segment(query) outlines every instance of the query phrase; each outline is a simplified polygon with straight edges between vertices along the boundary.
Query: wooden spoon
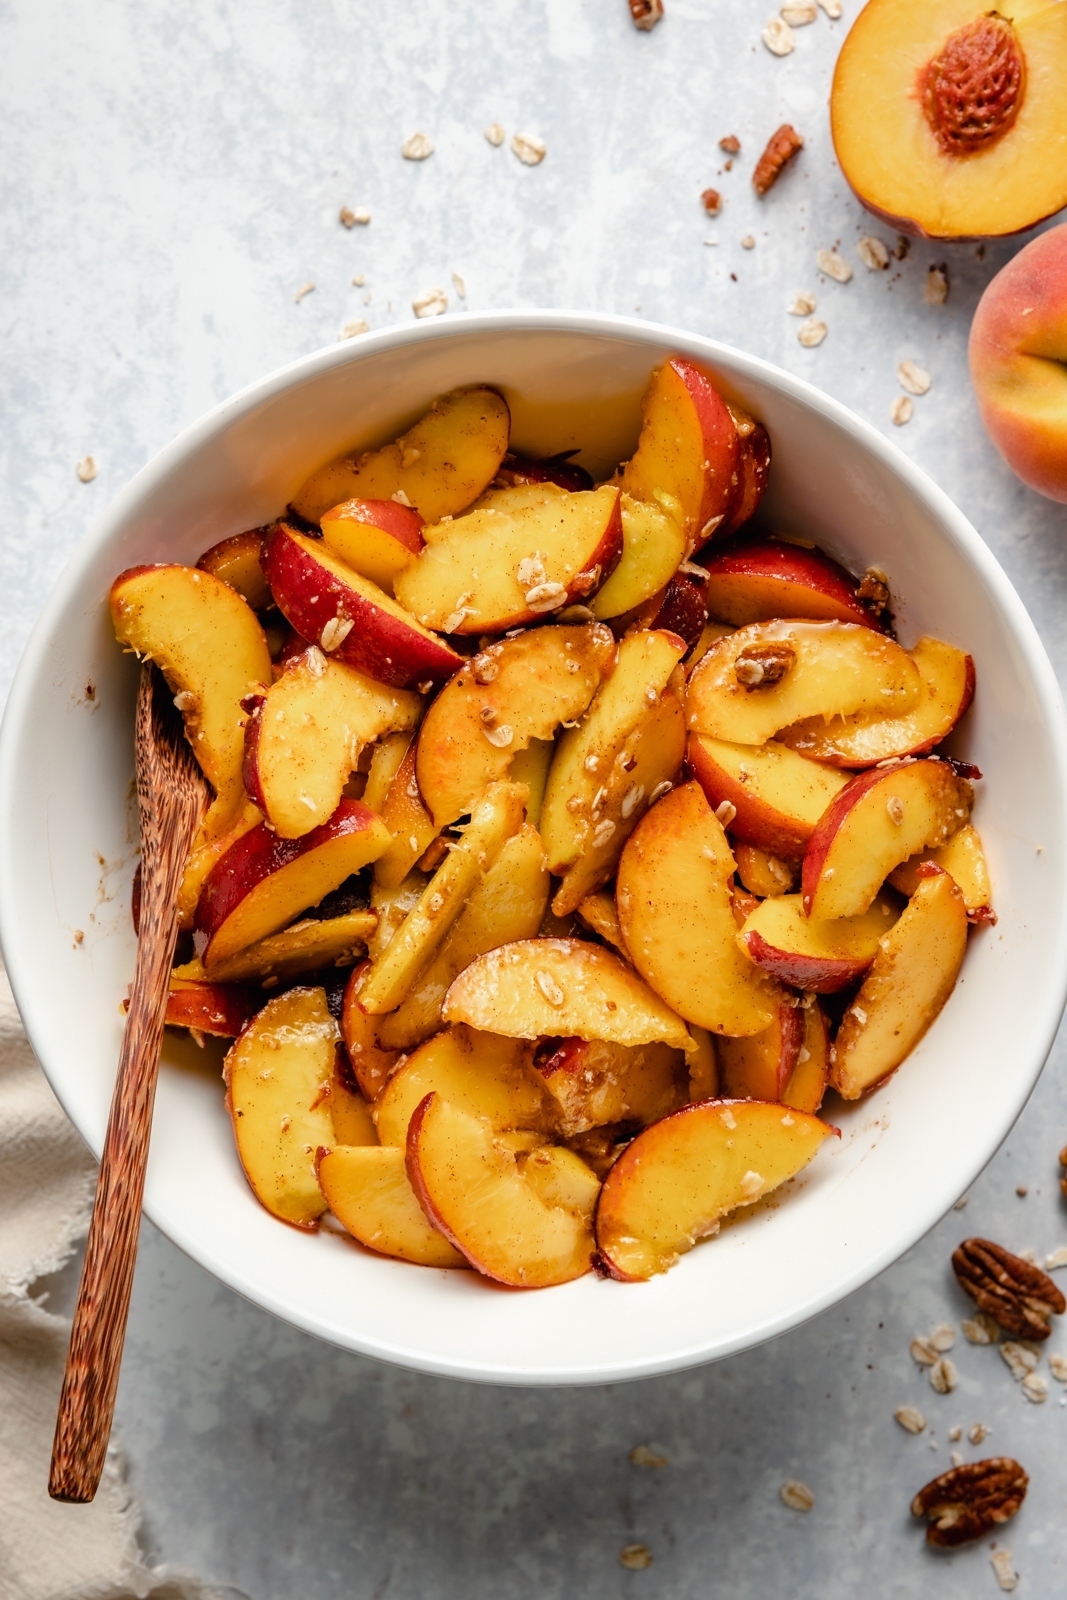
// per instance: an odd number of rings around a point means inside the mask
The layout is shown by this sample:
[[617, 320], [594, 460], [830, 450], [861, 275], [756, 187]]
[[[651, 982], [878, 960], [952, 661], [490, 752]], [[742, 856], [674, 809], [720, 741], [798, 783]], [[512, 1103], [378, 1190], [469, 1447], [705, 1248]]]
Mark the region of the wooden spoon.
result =
[[140, 825], [142, 885], [136, 971], [124, 1034], [69, 1347], [52, 1454], [48, 1493], [56, 1500], [91, 1502], [99, 1486], [111, 1429], [135, 1263], [152, 1116], [170, 976], [177, 935], [177, 894], [188, 854], [208, 793], [164, 681], [148, 663], [142, 667], [136, 710], [136, 776]]

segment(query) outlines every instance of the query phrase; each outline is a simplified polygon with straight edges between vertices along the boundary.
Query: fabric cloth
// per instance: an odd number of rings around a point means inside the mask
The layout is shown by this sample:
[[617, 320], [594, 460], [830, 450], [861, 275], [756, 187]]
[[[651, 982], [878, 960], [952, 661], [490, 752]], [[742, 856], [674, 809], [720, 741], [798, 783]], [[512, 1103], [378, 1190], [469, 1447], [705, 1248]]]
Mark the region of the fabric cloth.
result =
[[113, 1440], [102, 1485], [93, 1504], [82, 1506], [55, 1503], [46, 1493], [51, 1449], [70, 1326], [29, 1292], [36, 1279], [60, 1270], [71, 1258], [87, 1226], [95, 1183], [95, 1162], [61, 1109], [29, 1047], [4, 972], [0, 966], [0, 1600], [215, 1600], [224, 1593], [168, 1569], [148, 1567], [138, 1546], [139, 1510], [125, 1480], [119, 1451]]

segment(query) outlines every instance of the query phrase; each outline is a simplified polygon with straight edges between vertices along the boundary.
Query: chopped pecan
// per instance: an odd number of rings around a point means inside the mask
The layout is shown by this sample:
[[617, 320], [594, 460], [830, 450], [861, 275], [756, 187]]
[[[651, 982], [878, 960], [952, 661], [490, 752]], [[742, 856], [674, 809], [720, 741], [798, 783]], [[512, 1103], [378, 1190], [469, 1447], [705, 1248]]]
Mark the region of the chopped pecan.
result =
[[724, 151], [727, 155], [732, 156], [739, 154], [741, 149], [741, 145], [740, 141], [736, 136], [731, 134], [723, 137], [719, 142], [719, 148]]
[[877, 568], [868, 568], [856, 591], [858, 599], [877, 615], [883, 612], [889, 604], [890, 594], [885, 573]]
[[787, 163], [803, 148], [804, 140], [789, 123], [780, 126], [771, 137], [758, 162], [753, 174], [753, 186], [761, 197], [766, 195], [775, 183]]
[[996, 1457], [958, 1466], [934, 1479], [922, 1488], [912, 1501], [911, 1510], [915, 1517], [928, 1517], [927, 1542], [938, 1547], [951, 1547], [983, 1537], [992, 1527], [1009, 1521], [1019, 1509], [1027, 1491], [1028, 1475], [1015, 1460], [1005, 1457]]
[[702, 191], [701, 198], [705, 210], [709, 215], [716, 216], [721, 212], [722, 206], [721, 194], [713, 188], [709, 188]]
[[771, 686], [780, 682], [784, 678], [796, 661], [796, 651], [793, 645], [785, 641], [749, 645], [737, 657], [734, 664], [734, 671], [737, 681], [749, 691]]
[[988, 1240], [973, 1238], [963, 1241], [952, 1257], [952, 1265], [960, 1285], [981, 1308], [1006, 1330], [1020, 1337], [1035, 1340], [1048, 1339], [1050, 1332], [1049, 1320], [1052, 1314], [1062, 1314], [1067, 1308], [1067, 1300], [1049, 1276], [1038, 1267]]
[[663, 17], [664, 11], [662, 0], [628, 0], [630, 12], [635, 26], [642, 31], [650, 31], [658, 22]]

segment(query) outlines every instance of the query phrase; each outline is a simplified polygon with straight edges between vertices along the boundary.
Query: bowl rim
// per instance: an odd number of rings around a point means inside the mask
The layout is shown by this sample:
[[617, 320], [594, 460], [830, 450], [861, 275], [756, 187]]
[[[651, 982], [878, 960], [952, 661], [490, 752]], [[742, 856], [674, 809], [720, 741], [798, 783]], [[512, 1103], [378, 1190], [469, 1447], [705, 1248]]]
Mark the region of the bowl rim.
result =
[[[1067, 713], [1055, 674], [1035, 626], [1006, 573], [971, 523], [932, 478], [877, 428], [807, 380], [720, 340], [647, 319], [596, 312], [504, 309], [479, 313], [455, 313], [426, 321], [394, 325], [308, 353], [251, 382], [182, 429], [136, 473], [95, 520], [64, 564], [24, 645], [0, 724], [0, 884], [10, 878], [9, 865], [17, 844], [7, 819], [15, 815], [16, 753], [25, 735], [36, 680], [48, 667], [49, 641], [69, 606], [78, 599], [86, 569], [136, 509], [182, 461], [224, 427], [278, 395], [369, 355], [469, 334], [560, 332], [672, 348], [697, 361], [726, 361], [737, 374], [761, 381], [844, 431], [927, 507], [957, 551], [972, 564], [1015, 638], [1043, 720], [1061, 793], [1067, 793]], [[699, 1345], [663, 1356], [624, 1360], [589, 1369], [519, 1372], [514, 1367], [431, 1355], [396, 1342], [360, 1337], [326, 1317], [302, 1311], [244, 1275], [171, 1217], [161, 1221], [149, 1200], [143, 1212], [180, 1249], [240, 1295], [307, 1333], [373, 1358], [428, 1373], [471, 1381], [524, 1386], [567, 1386], [635, 1380], [690, 1368], [751, 1348], [804, 1323], [850, 1296], [906, 1254], [957, 1201], [953, 1192], [921, 1222], [808, 1299], [709, 1350]], [[1036, 1084], [1054, 1042], [1067, 999], [1067, 905], [1059, 920], [1053, 970], [1060, 974], [1029, 1019], [1030, 1070], [1018, 1073], [1016, 1092], [1003, 1126], [974, 1151], [973, 1166], [976, 1177], [1008, 1137]], [[12, 991], [33, 1047], [39, 983], [21, 952], [10, 895], [0, 893], [0, 943]], [[61, 1079], [37, 1053], [45, 1075], [66, 1111]], [[98, 1161], [102, 1142], [74, 1123]]]

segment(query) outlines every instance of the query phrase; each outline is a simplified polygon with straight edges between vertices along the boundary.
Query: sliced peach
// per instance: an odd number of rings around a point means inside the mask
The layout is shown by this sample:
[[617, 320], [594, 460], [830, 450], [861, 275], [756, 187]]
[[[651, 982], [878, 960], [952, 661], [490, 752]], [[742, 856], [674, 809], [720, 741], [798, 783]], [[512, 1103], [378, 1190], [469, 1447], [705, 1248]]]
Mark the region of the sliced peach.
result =
[[743, 951], [756, 965], [782, 982], [812, 993], [832, 993], [859, 979], [875, 959], [881, 938], [891, 929], [900, 913], [889, 896], [879, 895], [869, 909], [862, 914], [823, 921], [804, 915], [802, 895], [789, 894], [763, 900], [747, 919], [737, 939]]
[[229, 983], [247, 981], [286, 980], [330, 966], [342, 967], [351, 964], [364, 950], [377, 925], [377, 916], [371, 910], [357, 910], [330, 918], [304, 918], [220, 961], [213, 961], [205, 970], [215, 982]]
[[550, 740], [560, 724], [578, 719], [615, 663], [615, 643], [609, 630], [601, 624], [541, 627], [489, 645], [461, 668], [435, 699], [420, 730], [416, 756], [416, 775], [420, 793], [439, 830], [468, 812], [490, 783], [506, 778], [515, 756], [534, 740]]
[[688, 1056], [689, 1086], [689, 1101], [694, 1103], [720, 1095], [720, 1075], [717, 1049], [714, 1036], [706, 1030], [690, 1023], [690, 1031], [696, 1047]]
[[867, 627], [837, 622], [776, 621], [749, 625], [723, 638], [705, 655], [690, 677], [687, 704], [688, 726], [694, 731], [735, 743], [762, 745], [779, 731], [804, 717], [818, 714], [826, 717], [863, 711], [894, 717], [910, 711], [920, 701], [921, 681], [917, 669], [905, 651], [891, 639]]
[[197, 905], [204, 882], [217, 862], [236, 841], [264, 821], [261, 811], [246, 797], [235, 810], [231, 800], [224, 809], [216, 798], [202, 819], [186, 862], [178, 895], [179, 928], [186, 932], [192, 928]]
[[803, 864], [802, 889], [805, 914], [820, 919], [855, 917], [868, 909], [890, 872], [915, 853], [940, 846], [968, 820], [973, 803], [973, 787], [945, 761], [907, 759], [897, 765], [875, 769], [855, 777], [832, 803], [809, 841]]
[[408, 1179], [403, 1149], [375, 1147], [340, 1147], [324, 1153], [319, 1161], [318, 1174], [324, 1200], [335, 1217], [358, 1242], [378, 1253], [420, 1265], [441, 1268], [467, 1268], [467, 1261], [426, 1218]]
[[730, 625], [714, 621], [707, 621], [697, 642], [686, 655], [683, 666], [688, 678], [695, 667], [718, 641], [735, 631]]
[[757, 846], [741, 842], [733, 837], [732, 846], [737, 866], [737, 875], [742, 886], [752, 894], [760, 898], [787, 894], [796, 887], [799, 880], [799, 865], [796, 861], [776, 856]]
[[197, 567], [216, 576], [236, 590], [254, 611], [261, 612], [272, 606], [273, 600], [263, 571], [261, 559], [265, 530], [257, 528], [227, 538], [210, 547], [198, 560]]
[[378, 1040], [378, 1021], [364, 1012], [359, 1004], [359, 993], [372, 968], [370, 960], [361, 963], [353, 969], [345, 988], [342, 1009], [341, 1032], [349, 1063], [359, 1089], [368, 1101], [373, 1101], [383, 1088], [399, 1062], [399, 1051], [384, 1049]]
[[889, 884], [910, 898], [920, 882], [919, 869], [925, 861], [931, 861], [945, 870], [955, 880], [963, 895], [969, 922], [976, 924], [986, 923], [995, 924], [997, 918], [992, 908], [990, 879], [980, 836], [972, 824], [966, 822], [943, 846], [912, 857], [889, 874]]
[[[262, 996], [253, 990], [228, 983], [214, 983], [196, 979], [189, 979], [171, 973], [164, 1024], [219, 1037], [236, 1038], [263, 1004]], [[129, 1011], [129, 1001], [125, 1000], [123, 1010]]]
[[446, 1022], [464, 1022], [481, 1030], [527, 1039], [574, 1036], [636, 1046], [660, 1042], [686, 1051], [693, 1043], [681, 1019], [621, 960], [601, 946], [565, 938], [537, 938], [506, 945], [475, 960], [451, 985], [441, 1011]]
[[497, 859], [508, 839], [522, 827], [527, 790], [522, 786], [501, 782], [491, 784], [472, 810], [470, 822], [426, 886], [416, 906], [408, 914], [385, 950], [376, 960], [360, 992], [359, 1003], [369, 1015], [379, 1015], [393, 1010], [405, 999], [413, 983], [434, 954], [478, 884]]
[[691, 572], [678, 572], [674, 574], [666, 586], [640, 614], [642, 621], [646, 610], [649, 614], [647, 627], [673, 632], [685, 641], [688, 650], [694, 648], [702, 638], [708, 615], [704, 583]]
[[409, 1049], [441, 1026], [441, 1006], [450, 984], [473, 960], [497, 946], [536, 936], [548, 901], [549, 881], [542, 843], [535, 829], [527, 823], [506, 842], [495, 862], [476, 885], [461, 913], [431, 959], [418, 975], [398, 1009], [380, 1021], [379, 1037], [386, 1048]]
[[422, 529], [423, 520], [416, 511], [393, 500], [348, 499], [322, 514], [321, 523], [323, 542], [341, 561], [391, 595], [395, 578], [413, 563], [423, 547]]
[[130, 567], [113, 582], [110, 594], [111, 618], [118, 641], [159, 665], [182, 713], [186, 731], [196, 759], [225, 806], [237, 812], [244, 799], [241, 779], [245, 715], [240, 702], [249, 692], [271, 681], [271, 663], [263, 630], [253, 611], [233, 587], [214, 574], [182, 565], [165, 565]]
[[516, 754], [509, 770], [510, 781], [525, 784], [530, 792], [526, 809], [528, 822], [535, 828], [539, 827], [547, 779], [555, 748], [554, 740], [531, 739], [530, 743]]
[[370, 1104], [360, 1091], [351, 1069], [346, 1052], [339, 1047], [336, 1053], [329, 1102], [335, 1144], [349, 1146], [376, 1146], [379, 1141], [372, 1117]]
[[792, 996], [778, 1006], [770, 1026], [760, 1033], [743, 1038], [722, 1038], [717, 1050], [721, 1076], [722, 1095], [729, 1099], [750, 1099], [771, 1102], [779, 1101], [796, 1068], [804, 1035], [803, 1013]]
[[583, 899], [576, 909], [578, 917], [593, 932], [617, 950], [625, 959], [629, 959], [620, 927], [614, 894], [609, 890], [597, 890]]
[[731, 412], [707, 375], [685, 358], [673, 357], [654, 374], [643, 400], [643, 422], [637, 451], [621, 472], [622, 489], [638, 500], [657, 503], [661, 494], [669, 495], [677, 505], [690, 546], [710, 537], [730, 511], [737, 489], [740, 449], [737, 427]]
[[265, 1208], [283, 1221], [312, 1230], [326, 1207], [315, 1175], [315, 1151], [334, 1142], [329, 1100], [339, 1031], [320, 987], [294, 988], [268, 1002], [236, 1042], [226, 1057], [227, 1106], [232, 1118], [238, 1154], [251, 1187]]
[[728, 826], [737, 839], [788, 860], [801, 857], [824, 812], [848, 781], [842, 774], [801, 756], [772, 740], [761, 746], [730, 742], [695, 733], [688, 736], [687, 763], [714, 810], [726, 804], [734, 811]]
[[343, 456], [322, 467], [307, 480], [292, 502], [295, 512], [313, 523], [332, 507], [354, 497], [395, 501], [414, 508], [429, 523], [461, 512], [493, 480], [506, 452], [510, 430], [510, 414], [505, 400], [493, 389], [479, 387], [453, 391], [436, 400], [420, 420], [397, 440], [374, 451]]
[[832, 1128], [806, 1113], [756, 1101], [706, 1100], [683, 1108], [638, 1134], [612, 1166], [602, 1189], [595, 1219], [599, 1257], [610, 1275], [624, 1281], [642, 1281], [668, 1269], [699, 1240], [717, 1232], [724, 1215], [771, 1192], [807, 1165]]
[[922, 1039], [951, 994], [965, 954], [968, 924], [964, 900], [952, 877], [929, 862], [920, 869], [923, 877], [899, 920], [882, 941], [877, 957], [839, 1028], [831, 1057], [830, 1084], [846, 1099], [856, 1099], [894, 1071]]
[[365, 747], [384, 734], [412, 729], [422, 714], [422, 701], [416, 693], [390, 688], [338, 661], [330, 660], [314, 645], [292, 660], [265, 694], [250, 698], [251, 712], [245, 731], [244, 775], [246, 790], [282, 838], [297, 838], [309, 832], [331, 817]]
[[578, 1159], [565, 1151], [513, 1151], [486, 1118], [474, 1117], [434, 1093], [422, 1101], [410, 1123], [407, 1147], [407, 1171], [425, 1214], [481, 1273], [513, 1287], [544, 1287], [573, 1280], [591, 1269], [593, 1254], [592, 1217], [599, 1185], [592, 1172], [580, 1187], [574, 1165]]
[[628, 841], [619, 866], [616, 895], [622, 934], [635, 967], [658, 994], [683, 1017], [713, 1032], [741, 1036], [759, 1033], [770, 1025], [783, 996], [779, 986], [753, 966], [738, 949], [730, 892], [735, 864], [722, 828], [698, 784], [691, 781], [672, 791], [651, 808]]
[[386, 888], [375, 882], [371, 888], [371, 908], [379, 918], [376, 928], [368, 941], [368, 951], [372, 961], [376, 961], [384, 952], [409, 913], [418, 903], [429, 879], [430, 874], [417, 868], [411, 871], [396, 886]]
[[728, 402], [728, 407], [738, 432], [739, 456], [736, 474], [737, 479], [724, 520], [716, 532], [720, 537], [732, 534], [749, 522], [758, 508], [764, 494], [770, 469], [771, 455], [770, 438], [764, 426], [738, 407]]
[[641, 500], [623, 492], [620, 500], [623, 540], [623, 552], [617, 567], [591, 600], [590, 607], [597, 618], [606, 619], [624, 615], [642, 605], [665, 587], [686, 555], [687, 539], [683, 522], [654, 500]]
[[436, 1034], [404, 1060], [374, 1103], [374, 1119], [381, 1144], [405, 1147], [410, 1120], [427, 1094], [435, 1093], [469, 1114], [487, 1118], [496, 1129], [524, 1129], [554, 1132], [555, 1119], [552, 1101], [530, 1065], [531, 1047], [523, 1041], [473, 1031], [461, 1025]]
[[808, 718], [779, 733], [780, 742], [813, 759], [846, 768], [876, 765], [888, 759], [928, 753], [954, 728], [971, 704], [975, 686], [974, 664], [969, 654], [926, 636], [910, 652], [923, 684], [919, 701], [912, 711], [901, 717], [852, 716], [829, 722], [820, 716]]
[[[375, 883], [382, 890], [397, 889], [436, 837], [438, 831], [423, 801], [416, 777], [417, 746], [413, 740], [403, 755], [387, 791], [380, 815], [392, 836], [392, 842], [375, 863], [374, 871]], [[392, 754], [387, 759], [391, 766]]]
[[281, 839], [262, 823], [236, 841], [217, 862], [204, 883], [196, 911], [194, 944], [208, 971], [287, 925], [302, 910], [316, 903], [383, 851], [390, 840], [385, 826], [359, 801], [342, 800], [328, 822], [297, 841]]
[[784, 618], [848, 622], [880, 630], [885, 626], [875, 612], [857, 597], [857, 582], [841, 567], [817, 548], [806, 548], [760, 532], [721, 546], [717, 541], [701, 561], [708, 574], [706, 593], [710, 616], [737, 627]]
[[578, 861], [596, 833], [602, 807], [596, 804], [607, 781], [616, 773], [631, 770], [633, 740], [666, 690], [685, 647], [683, 641], [670, 634], [641, 631], [621, 640], [615, 669], [599, 691], [577, 729], [566, 730], [559, 739], [546, 786], [540, 826], [551, 870], [559, 876]]
[[387, 735], [377, 740], [372, 751], [366, 786], [362, 798], [369, 808], [382, 815], [391, 786], [405, 755], [413, 742], [413, 732], [409, 731]]
[[818, 1001], [814, 999], [802, 1009], [804, 1028], [803, 1038], [794, 1069], [779, 1097], [783, 1105], [814, 1115], [820, 1108], [829, 1080], [830, 1043], [827, 1019]]
[[[457, 635], [499, 632], [537, 620], [591, 594], [616, 564], [623, 546], [618, 489], [606, 485], [596, 490], [571, 494], [542, 487], [537, 502], [511, 512], [490, 507], [425, 530], [426, 547], [415, 563], [396, 579], [396, 598], [425, 626]], [[504, 494], [531, 496], [531, 490], [512, 490]]]
[[559, 1134], [568, 1139], [595, 1126], [635, 1122], [643, 1126], [674, 1110], [687, 1099], [688, 1077], [683, 1054], [662, 1044], [627, 1047], [601, 1040], [586, 1040], [572, 1037], [544, 1040], [534, 1056], [534, 1066], [554, 1104]]
[[264, 548], [264, 568], [276, 603], [298, 633], [344, 663], [391, 687], [403, 688], [412, 684], [444, 682], [461, 664], [460, 658], [438, 637], [425, 628], [389, 595], [344, 563], [319, 540], [309, 538], [280, 522], [269, 535]]

